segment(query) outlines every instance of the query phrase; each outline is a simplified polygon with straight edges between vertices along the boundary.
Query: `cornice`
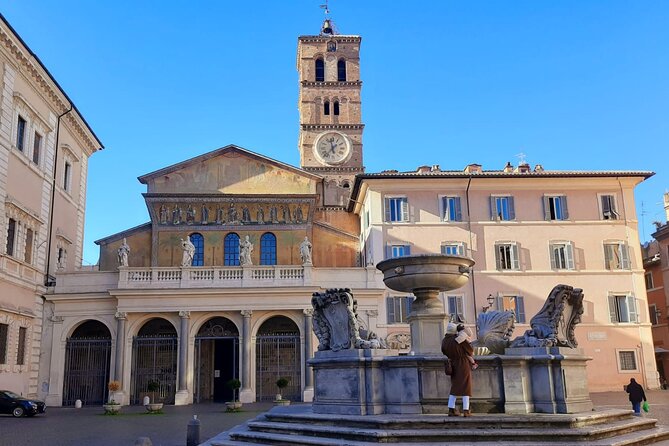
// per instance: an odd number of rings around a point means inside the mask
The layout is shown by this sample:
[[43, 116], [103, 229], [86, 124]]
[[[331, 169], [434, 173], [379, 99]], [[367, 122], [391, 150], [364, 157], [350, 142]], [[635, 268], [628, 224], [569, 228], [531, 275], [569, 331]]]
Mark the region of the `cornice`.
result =
[[297, 37], [299, 42], [310, 43], [325, 43], [334, 40], [339, 43], [357, 43], [361, 42], [361, 36], [351, 35], [336, 35], [327, 35], [310, 36], [306, 35]]
[[326, 172], [332, 172], [355, 173], [360, 173], [360, 174], [364, 173], [364, 168], [360, 167], [350, 166], [318, 166], [306, 167], [306, 166], [302, 168], [307, 171]]
[[312, 124], [302, 123], [301, 126], [302, 130], [363, 130], [365, 125], [361, 123], [357, 124]]
[[314, 81], [302, 80], [300, 84], [304, 87], [362, 87], [362, 80], [352, 81]]

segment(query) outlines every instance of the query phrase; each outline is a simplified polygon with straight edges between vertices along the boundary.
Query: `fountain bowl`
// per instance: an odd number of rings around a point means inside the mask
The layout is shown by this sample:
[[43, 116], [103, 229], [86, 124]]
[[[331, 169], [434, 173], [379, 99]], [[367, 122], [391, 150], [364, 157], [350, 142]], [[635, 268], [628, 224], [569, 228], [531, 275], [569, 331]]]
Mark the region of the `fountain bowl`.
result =
[[475, 263], [473, 259], [465, 256], [434, 254], [426, 254], [394, 258], [379, 262], [376, 266], [384, 275], [384, 282], [388, 288], [398, 291], [409, 293], [425, 289], [444, 291], [448, 291], [462, 287], [468, 282], [471, 268]]

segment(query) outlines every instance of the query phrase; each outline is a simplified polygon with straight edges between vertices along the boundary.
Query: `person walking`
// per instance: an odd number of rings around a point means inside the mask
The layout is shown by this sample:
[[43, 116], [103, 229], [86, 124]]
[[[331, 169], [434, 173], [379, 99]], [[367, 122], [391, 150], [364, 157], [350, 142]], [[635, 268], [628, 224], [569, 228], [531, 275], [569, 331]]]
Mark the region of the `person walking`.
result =
[[646, 400], [645, 392], [642, 386], [636, 382], [637, 381], [633, 378], [630, 379], [630, 384], [624, 387], [625, 391], [629, 394], [629, 400], [632, 404], [632, 407], [636, 416], [641, 416], [641, 402]]
[[448, 416], [460, 416], [459, 412], [456, 408], [456, 402], [459, 395], [462, 399], [462, 405], [465, 418], [471, 416], [470, 403], [470, 398], [472, 394], [472, 366], [469, 359], [473, 354], [473, 348], [467, 336], [458, 336], [458, 333], [465, 330], [464, 325], [460, 324], [456, 325], [452, 323], [448, 323], [445, 336], [442, 342], [442, 353], [448, 357], [452, 364], [453, 372], [451, 376], [451, 386], [448, 403]]

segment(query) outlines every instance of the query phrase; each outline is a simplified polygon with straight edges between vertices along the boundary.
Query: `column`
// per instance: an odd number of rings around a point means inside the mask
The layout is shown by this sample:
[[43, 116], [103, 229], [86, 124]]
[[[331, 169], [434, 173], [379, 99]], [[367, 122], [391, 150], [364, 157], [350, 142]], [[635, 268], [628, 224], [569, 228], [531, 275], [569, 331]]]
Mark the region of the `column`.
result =
[[304, 379], [305, 387], [303, 393], [303, 402], [309, 402], [313, 401], [314, 390], [313, 387], [313, 372], [310, 366], [307, 365], [307, 361], [312, 358], [313, 354], [312, 340], [313, 320], [313, 309], [309, 308], [303, 310], [304, 318], [304, 365], [305, 363], [304, 372]]
[[242, 334], [242, 377], [241, 375], [242, 388], [240, 394], [240, 401], [243, 403], [255, 402], [255, 394], [251, 386], [251, 332], [250, 321], [252, 314], [252, 310], [243, 310], [240, 312], [243, 317]]
[[175, 405], [184, 405], [189, 404], [189, 395], [187, 383], [188, 369], [187, 362], [189, 335], [189, 327], [190, 311], [179, 311], [180, 323], [179, 363], [178, 390], [175, 396]]
[[123, 361], [125, 353], [125, 329], [127, 318], [127, 312], [116, 312], [115, 317], [117, 321], [116, 343], [115, 360], [115, 365], [113, 377], [114, 380], [121, 382], [121, 388], [123, 388]]

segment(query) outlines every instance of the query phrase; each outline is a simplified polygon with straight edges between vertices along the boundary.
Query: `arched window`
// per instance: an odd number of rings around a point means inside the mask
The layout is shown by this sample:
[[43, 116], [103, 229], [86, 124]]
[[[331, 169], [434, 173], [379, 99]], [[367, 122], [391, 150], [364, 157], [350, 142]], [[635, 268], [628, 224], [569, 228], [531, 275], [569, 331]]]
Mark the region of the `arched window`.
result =
[[346, 61], [343, 59], [339, 59], [337, 65], [338, 81], [346, 81]]
[[324, 115], [330, 115], [330, 102], [326, 100], [324, 103]]
[[338, 101], [334, 101], [333, 104], [333, 114], [335, 115], [339, 115], [339, 103]]
[[230, 233], [225, 236], [224, 242], [224, 266], [239, 266], [239, 235], [235, 233]]
[[190, 236], [191, 243], [195, 246], [195, 250], [193, 259], [192, 266], [204, 266], [204, 239], [201, 233], [191, 233]]
[[324, 59], [320, 58], [315, 60], [315, 79], [317, 82], [322, 81], [324, 81], [325, 74], [325, 70]]
[[261, 236], [260, 245], [260, 265], [276, 265], [277, 261], [277, 257], [276, 252], [277, 252], [276, 237], [273, 233], [266, 233]]

